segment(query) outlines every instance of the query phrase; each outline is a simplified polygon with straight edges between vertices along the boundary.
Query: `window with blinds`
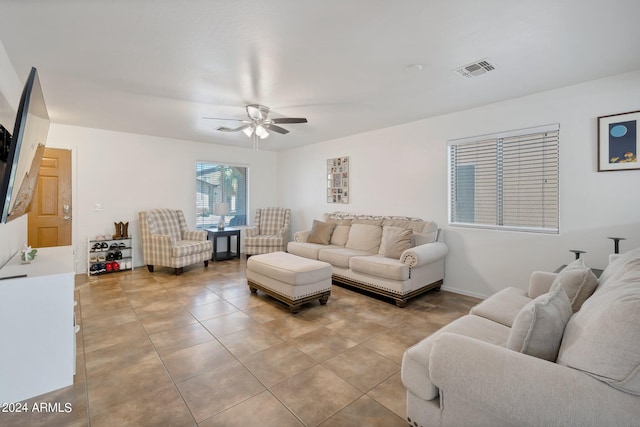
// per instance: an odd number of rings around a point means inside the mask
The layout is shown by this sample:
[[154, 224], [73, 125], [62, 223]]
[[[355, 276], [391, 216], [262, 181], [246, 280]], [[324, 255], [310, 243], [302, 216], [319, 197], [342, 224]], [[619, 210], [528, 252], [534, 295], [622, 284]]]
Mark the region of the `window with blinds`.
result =
[[559, 124], [550, 125], [484, 136], [448, 141], [449, 161], [449, 225], [551, 233], [558, 233], [559, 227]]
[[199, 161], [196, 164], [196, 227], [200, 229], [211, 228], [216, 228], [220, 217], [215, 214], [215, 203], [226, 202], [229, 206], [229, 214], [225, 214], [225, 224], [232, 226], [247, 225], [248, 183], [248, 167], [244, 166], [230, 165]]

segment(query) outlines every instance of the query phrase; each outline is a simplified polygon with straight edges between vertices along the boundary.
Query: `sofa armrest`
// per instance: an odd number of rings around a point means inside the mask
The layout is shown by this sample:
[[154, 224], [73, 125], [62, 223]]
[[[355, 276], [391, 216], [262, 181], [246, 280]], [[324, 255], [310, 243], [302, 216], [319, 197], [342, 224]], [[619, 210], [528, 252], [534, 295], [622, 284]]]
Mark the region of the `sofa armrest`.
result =
[[310, 232], [310, 230], [305, 230], [303, 231], [299, 231], [295, 233], [293, 237], [295, 242], [301, 242], [305, 243], [309, 240], [308, 239]]
[[531, 274], [529, 284], [528, 294], [529, 298], [534, 299], [541, 295], [549, 292], [551, 286], [557, 275], [557, 273], [546, 272], [540, 271], [536, 271]]
[[435, 340], [430, 357], [429, 373], [434, 384], [439, 388], [444, 400], [444, 410], [457, 410], [446, 405], [447, 393], [469, 404], [468, 410], [479, 408], [513, 425], [547, 426], [556, 425], [587, 426], [620, 425], [637, 425], [639, 397], [619, 391], [579, 371], [475, 339], [451, 333], [444, 333]]
[[249, 227], [245, 229], [245, 236], [248, 237], [254, 237], [258, 236], [259, 230], [259, 228], [255, 226], [251, 227]]
[[203, 241], [207, 240], [207, 232], [204, 230], [185, 230], [183, 233], [183, 240]]
[[401, 253], [400, 262], [409, 266], [410, 267], [415, 267], [428, 264], [443, 259], [448, 252], [448, 247], [443, 242], [432, 242], [410, 248]]

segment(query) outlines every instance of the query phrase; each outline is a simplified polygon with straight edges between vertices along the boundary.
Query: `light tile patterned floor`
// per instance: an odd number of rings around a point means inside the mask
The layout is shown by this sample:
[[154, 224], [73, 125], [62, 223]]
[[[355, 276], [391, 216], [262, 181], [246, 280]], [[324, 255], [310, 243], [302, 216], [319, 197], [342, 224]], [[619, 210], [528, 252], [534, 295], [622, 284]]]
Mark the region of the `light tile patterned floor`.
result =
[[147, 268], [90, 278], [79, 275], [76, 279], [77, 316], [82, 328], [77, 337], [77, 375], [72, 386], [31, 399], [28, 403], [38, 402], [71, 404], [72, 412], [13, 414], [0, 413], [0, 426], [244, 426], [404, 426], [405, 392], [400, 379], [400, 367], [403, 350], [469, 310], [479, 300], [443, 291], [427, 293], [411, 301], [406, 308], [400, 309], [391, 302], [377, 299], [336, 285], [326, 306], [313, 302], [294, 315], [283, 305], [260, 292], [256, 295], [250, 294], [245, 278], [246, 260], [234, 260], [187, 267], [181, 276], [175, 277], [172, 269], [156, 268], [156, 273], [148, 273]]

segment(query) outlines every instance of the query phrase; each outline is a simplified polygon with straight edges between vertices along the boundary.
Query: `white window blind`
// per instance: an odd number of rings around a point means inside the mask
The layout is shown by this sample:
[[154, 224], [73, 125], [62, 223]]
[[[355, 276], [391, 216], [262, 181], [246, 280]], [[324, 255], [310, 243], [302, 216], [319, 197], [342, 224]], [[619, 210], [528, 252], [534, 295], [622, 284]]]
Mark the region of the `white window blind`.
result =
[[557, 233], [559, 229], [559, 124], [545, 126], [464, 139], [449, 141], [449, 223], [453, 226], [465, 226], [551, 233]]
[[228, 165], [210, 162], [198, 161], [196, 165], [196, 227], [201, 229], [217, 227], [219, 216], [214, 215], [215, 203], [224, 202], [229, 204], [230, 213], [224, 217], [226, 225], [247, 225], [248, 181], [248, 166]]

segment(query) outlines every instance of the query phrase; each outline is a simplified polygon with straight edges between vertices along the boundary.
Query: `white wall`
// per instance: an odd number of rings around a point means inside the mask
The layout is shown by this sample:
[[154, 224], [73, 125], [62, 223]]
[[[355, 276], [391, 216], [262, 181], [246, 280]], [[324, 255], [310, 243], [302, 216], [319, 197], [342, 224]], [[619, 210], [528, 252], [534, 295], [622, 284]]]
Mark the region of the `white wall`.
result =
[[[444, 228], [444, 239], [450, 250], [446, 263], [445, 288], [472, 295], [487, 296], [505, 287], [514, 286], [526, 289], [531, 270], [551, 270], [574, 259], [569, 249], [586, 249], [585, 259], [592, 267], [605, 267], [608, 253], [613, 252], [613, 244], [606, 236], [620, 236], [628, 238], [620, 244], [623, 251], [640, 246], [640, 200], [637, 196], [640, 185], [640, 171], [597, 173], [597, 116], [640, 110], [640, 72], [634, 72], [460, 112], [281, 152], [279, 156], [279, 173], [280, 205], [293, 209], [293, 231], [310, 228], [313, 218], [321, 218], [322, 213], [339, 210], [363, 213], [416, 216], [437, 221]], [[548, 124], [560, 122], [560, 234], [555, 235], [456, 228], [447, 226], [447, 140]], [[350, 156], [350, 204], [326, 204], [326, 158]], [[483, 84], [480, 78], [472, 84]]]
[[[73, 244], [77, 252], [76, 272], [86, 272], [86, 255], [87, 239], [97, 235], [114, 233], [114, 222], [129, 222], [129, 232], [135, 239], [134, 265], [142, 266], [142, 255], [139, 241], [138, 212], [142, 210], [161, 207], [183, 209], [189, 227], [195, 227], [195, 161], [203, 160], [249, 165], [250, 194], [249, 207], [251, 213], [258, 207], [276, 205], [278, 197], [276, 169], [278, 156], [272, 152], [202, 143], [56, 124], [52, 123], [47, 142], [47, 147], [72, 149], [73, 187]], [[96, 211], [96, 203], [102, 204], [103, 211]]]

